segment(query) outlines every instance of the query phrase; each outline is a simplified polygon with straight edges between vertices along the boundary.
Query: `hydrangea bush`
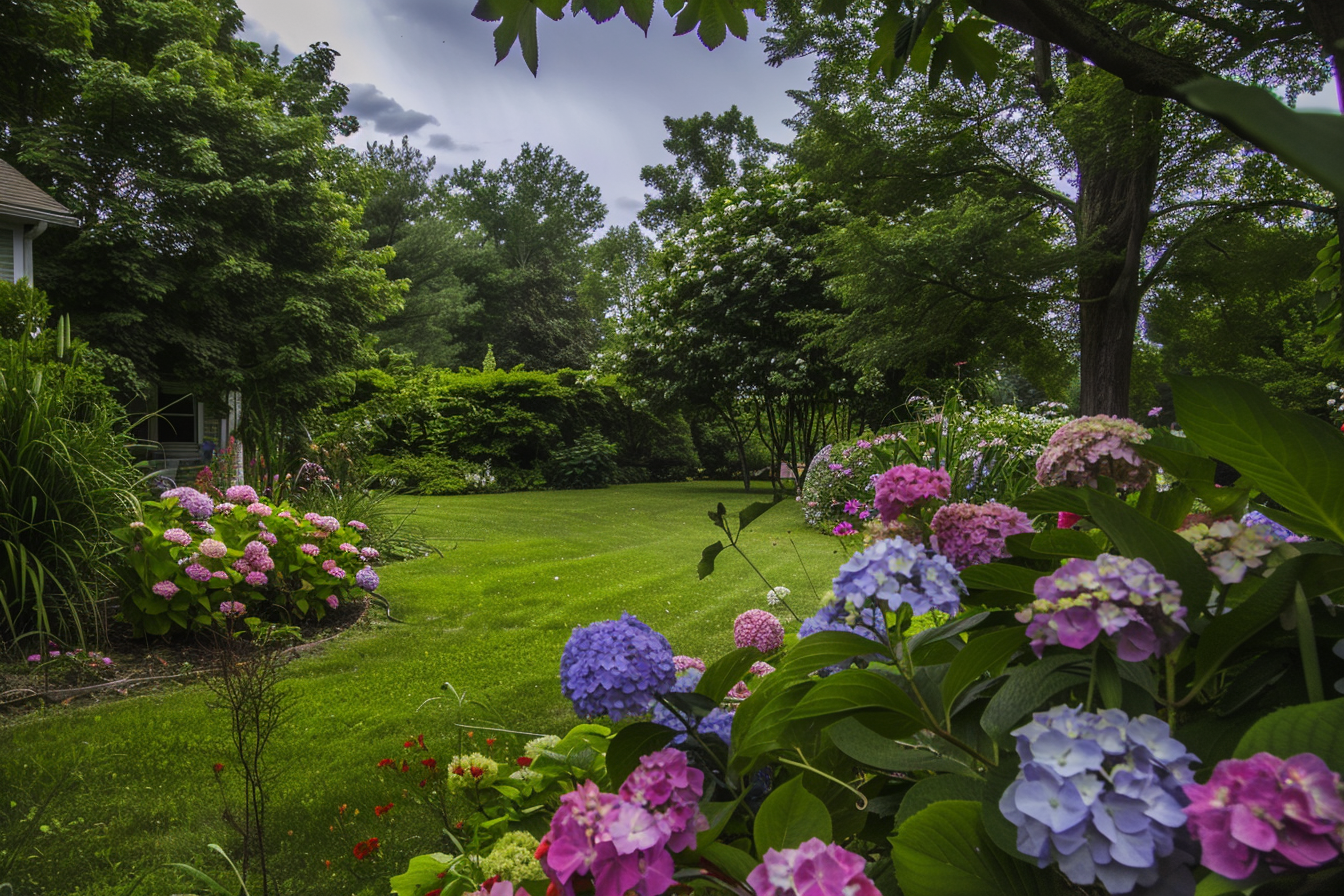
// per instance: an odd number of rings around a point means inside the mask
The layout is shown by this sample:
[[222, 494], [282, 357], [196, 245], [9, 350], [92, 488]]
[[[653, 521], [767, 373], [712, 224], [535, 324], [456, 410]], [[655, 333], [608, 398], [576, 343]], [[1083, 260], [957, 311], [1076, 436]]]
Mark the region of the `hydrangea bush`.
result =
[[327, 612], [377, 589], [380, 581], [372, 565], [380, 560], [377, 550], [359, 545], [368, 528], [360, 521], [300, 512], [289, 504], [260, 497], [251, 486], [240, 485], [227, 488], [220, 503], [191, 487], [177, 487], [163, 492], [159, 500], [142, 502], [139, 519], [114, 534], [125, 546], [126, 593], [119, 611], [138, 633], [161, 635], [175, 629], [196, 629], [218, 624], [240, 607], [252, 613], [284, 619], [322, 618]]

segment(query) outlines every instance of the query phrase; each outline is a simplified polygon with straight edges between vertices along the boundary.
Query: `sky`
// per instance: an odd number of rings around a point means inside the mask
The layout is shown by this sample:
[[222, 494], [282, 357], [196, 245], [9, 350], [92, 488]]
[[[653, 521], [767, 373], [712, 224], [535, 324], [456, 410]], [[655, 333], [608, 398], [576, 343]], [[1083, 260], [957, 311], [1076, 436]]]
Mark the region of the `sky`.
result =
[[323, 40], [340, 53], [334, 76], [351, 91], [347, 112], [357, 115], [364, 126], [349, 142], [358, 147], [409, 135], [412, 144], [437, 158], [439, 174], [481, 158], [493, 165], [516, 156], [523, 142], [548, 145], [582, 171], [601, 189], [611, 225], [629, 224], [644, 203], [640, 167], [666, 162], [664, 118], [723, 112], [733, 105], [754, 118], [763, 137], [787, 143], [792, 132], [782, 123], [796, 108], [786, 91], [806, 88], [811, 64], [797, 60], [777, 69], [766, 66], [760, 40], [765, 25], [754, 20], [746, 43], [730, 37], [720, 48], [708, 52], [693, 34], [673, 37], [672, 22], [658, 3], [648, 37], [621, 16], [599, 27], [585, 16], [556, 22], [539, 18], [539, 77], [528, 72], [517, 47], [496, 67], [492, 37], [494, 25], [471, 18], [472, 0], [239, 0], [247, 16], [244, 37], [288, 55]]

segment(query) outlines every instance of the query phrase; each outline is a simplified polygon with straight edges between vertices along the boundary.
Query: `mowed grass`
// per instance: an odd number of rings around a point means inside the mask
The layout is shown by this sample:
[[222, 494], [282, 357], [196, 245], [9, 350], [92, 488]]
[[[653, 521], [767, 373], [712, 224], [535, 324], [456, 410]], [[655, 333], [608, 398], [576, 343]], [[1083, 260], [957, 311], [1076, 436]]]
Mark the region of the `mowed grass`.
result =
[[[602, 490], [396, 500], [443, 555], [383, 567], [381, 589], [401, 624], [375, 620], [290, 665], [285, 678], [294, 707], [270, 754], [279, 777], [271, 792], [272, 863], [283, 894], [387, 894], [386, 880], [412, 855], [438, 848], [440, 833], [427, 816], [413, 813], [407, 780], [375, 771], [379, 758], [403, 756], [402, 741], [423, 733], [437, 756], [447, 756], [463, 734], [455, 720], [538, 733], [561, 733], [578, 721], [560, 691], [557, 664], [571, 629], [630, 611], [668, 637], [675, 651], [713, 659], [732, 648], [732, 619], [746, 609], [764, 606], [765, 585], [733, 551], [720, 555], [715, 575], [698, 582], [695, 568], [703, 548], [721, 535], [705, 514], [721, 501], [733, 512], [770, 494], [722, 482], [620, 486]], [[137, 894], [186, 893], [190, 885], [177, 871], [155, 869], [167, 862], [190, 862], [219, 875], [225, 869], [206, 847], [214, 841], [234, 851], [238, 840], [221, 818], [222, 802], [212, 765], [229, 762], [227, 717], [201, 685], [170, 688], [103, 705], [47, 709], [0, 728], [0, 872], [14, 855], [8, 877], [17, 895], [122, 893], [140, 874], [150, 873]], [[803, 565], [822, 594], [841, 559], [838, 542], [803, 527], [798, 504], [788, 499], [749, 526], [742, 545], [771, 583], [787, 585], [800, 616], [818, 606]], [[377, 861], [355, 862], [350, 846], [369, 836], [379, 836], [384, 851]], [[55, 795], [35, 822], [45, 827], [21, 844], [22, 819], [54, 790]], [[400, 805], [390, 816], [375, 820], [371, 809], [388, 800]], [[445, 682], [472, 702], [460, 707]]]

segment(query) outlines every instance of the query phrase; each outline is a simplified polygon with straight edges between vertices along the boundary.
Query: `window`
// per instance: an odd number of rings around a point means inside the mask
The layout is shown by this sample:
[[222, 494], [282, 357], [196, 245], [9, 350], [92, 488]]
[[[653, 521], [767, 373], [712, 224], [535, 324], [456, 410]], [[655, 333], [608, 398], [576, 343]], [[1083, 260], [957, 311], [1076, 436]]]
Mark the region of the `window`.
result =
[[14, 231], [0, 227], [0, 281], [14, 282]]
[[187, 393], [169, 392], [161, 389], [158, 398], [159, 409], [158, 424], [158, 442], [196, 442], [196, 410], [194, 397]]

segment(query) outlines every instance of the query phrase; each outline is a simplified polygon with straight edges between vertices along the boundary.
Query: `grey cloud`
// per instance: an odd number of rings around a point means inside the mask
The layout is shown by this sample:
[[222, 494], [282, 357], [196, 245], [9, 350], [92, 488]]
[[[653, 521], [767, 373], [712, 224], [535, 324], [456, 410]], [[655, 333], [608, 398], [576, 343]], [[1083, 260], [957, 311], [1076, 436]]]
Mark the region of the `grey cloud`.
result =
[[243, 27], [237, 36], [244, 40], [257, 43], [265, 53], [270, 53], [273, 48], [278, 49], [281, 62], [287, 65], [297, 54], [284, 44], [277, 32], [266, 28], [250, 17], [244, 17]]
[[617, 198], [612, 202], [612, 206], [617, 209], [628, 211], [641, 209], [643, 206], [643, 202], [627, 196], [622, 196]]
[[429, 134], [428, 143], [429, 148], [450, 151], [473, 152], [480, 148], [474, 145], [462, 144], [456, 141], [451, 135], [443, 133]]
[[438, 125], [439, 121], [432, 115], [404, 108], [392, 98], [383, 94], [374, 84], [352, 83], [348, 85], [349, 95], [344, 111], [357, 117], [364, 123], [372, 123], [373, 129], [387, 134], [400, 135], [414, 134], [427, 125], [431, 124]]

